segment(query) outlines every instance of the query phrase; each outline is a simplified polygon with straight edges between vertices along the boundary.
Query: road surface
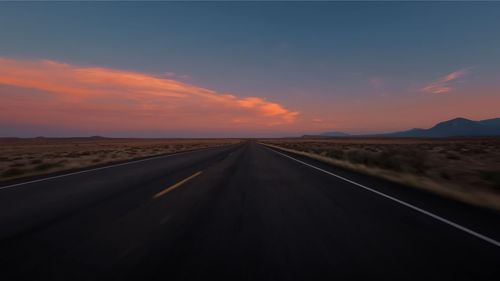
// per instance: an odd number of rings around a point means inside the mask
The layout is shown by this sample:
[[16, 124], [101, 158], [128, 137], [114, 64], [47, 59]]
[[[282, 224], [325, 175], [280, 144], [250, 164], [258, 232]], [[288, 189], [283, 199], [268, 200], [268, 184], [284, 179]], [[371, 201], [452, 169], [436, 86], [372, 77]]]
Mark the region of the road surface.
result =
[[0, 265], [2, 280], [347, 280], [492, 280], [498, 278], [500, 271], [500, 214], [480, 209], [420, 191], [268, 148], [256, 142], [250, 141], [235, 145], [154, 158], [23, 183], [5, 184], [0, 189]]

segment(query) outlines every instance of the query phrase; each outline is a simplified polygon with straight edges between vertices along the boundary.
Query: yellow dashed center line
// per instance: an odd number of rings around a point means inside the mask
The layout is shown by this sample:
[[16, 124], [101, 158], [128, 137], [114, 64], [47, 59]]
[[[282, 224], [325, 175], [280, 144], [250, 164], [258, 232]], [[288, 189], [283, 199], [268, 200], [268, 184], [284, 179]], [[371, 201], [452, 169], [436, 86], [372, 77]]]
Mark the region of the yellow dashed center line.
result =
[[202, 173], [202, 171], [198, 171], [198, 172], [192, 175], [177, 183], [160, 192], [153, 196], [153, 199], [155, 199], [173, 190], [183, 184], [197, 176]]

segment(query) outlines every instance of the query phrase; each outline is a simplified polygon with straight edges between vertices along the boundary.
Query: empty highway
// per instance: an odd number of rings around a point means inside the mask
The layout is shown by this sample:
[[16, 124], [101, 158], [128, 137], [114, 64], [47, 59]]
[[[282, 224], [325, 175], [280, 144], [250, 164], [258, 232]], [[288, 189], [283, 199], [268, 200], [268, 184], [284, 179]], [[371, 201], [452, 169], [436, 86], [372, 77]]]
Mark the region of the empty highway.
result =
[[492, 280], [500, 275], [500, 213], [470, 206], [411, 188], [324, 164], [305, 158], [269, 148], [255, 141], [247, 141], [240, 144], [158, 157], [23, 182], [6, 183], [0, 186], [0, 264], [3, 280]]

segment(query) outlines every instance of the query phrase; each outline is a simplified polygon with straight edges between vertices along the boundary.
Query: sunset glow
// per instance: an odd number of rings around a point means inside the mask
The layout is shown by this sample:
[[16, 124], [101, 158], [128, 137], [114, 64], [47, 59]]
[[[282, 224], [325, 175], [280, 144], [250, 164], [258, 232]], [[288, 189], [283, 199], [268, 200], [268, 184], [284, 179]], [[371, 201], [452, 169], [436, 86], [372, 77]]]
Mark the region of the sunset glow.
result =
[[[241, 98], [228, 94], [219, 94], [214, 91], [198, 87], [170, 79], [165, 79], [146, 74], [98, 67], [85, 68], [48, 60], [37, 60], [31, 61], [0, 58], [0, 84], [47, 91], [41, 101], [21, 98], [5, 100], [5, 107], [1, 114], [3, 120], [10, 118], [23, 122], [38, 122], [66, 127], [76, 123], [83, 127], [103, 129], [110, 128], [129, 129], [140, 128], [152, 130], [205, 127], [220, 128], [232, 127], [235, 122], [240, 127], [254, 128], [260, 126], [273, 126], [295, 122], [295, 117], [299, 113], [288, 110], [276, 103], [269, 102], [265, 98], [253, 97]], [[65, 114], [61, 109], [70, 108]]]
[[360, 134], [429, 127], [439, 122], [458, 117], [478, 120], [499, 117], [500, 39], [485, 30], [500, 29], [499, 5], [410, 4], [400, 3], [311, 3], [307, 5], [295, 3], [227, 3], [199, 5], [192, 3], [177, 4], [163, 2], [155, 4], [91, 3], [77, 5], [58, 3], [46, 5], [0, 3], [0, 26], [10, 27], [0, 29], [0, 136], [57, 136], [88, 135], [164, 137], [243, 136], [295, 136], [333, 131]]

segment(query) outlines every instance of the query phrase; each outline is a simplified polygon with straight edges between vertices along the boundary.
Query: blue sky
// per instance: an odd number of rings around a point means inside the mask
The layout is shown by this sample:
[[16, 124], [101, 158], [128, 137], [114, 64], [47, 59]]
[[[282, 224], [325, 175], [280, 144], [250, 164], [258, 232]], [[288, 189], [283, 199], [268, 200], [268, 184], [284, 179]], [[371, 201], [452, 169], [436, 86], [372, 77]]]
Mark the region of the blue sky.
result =
[[[497, 98], [500, 57], [500, 3], [496, 2], [195, 2], [66, 2], [18, 3], [0, 3], [0, 57], [17, 60], [49, 60], [84, 67], [98, 67], [154, 74], [172, 72], [171, 77], [188, 84], [239, 97], [261, 97], [299, 113], [295, 127], [289, 124], [278, 130], [282, 134], [309, 132], [317, 130], [341, 130], [353, 132], [370, 132], [429, 126], [444, 119], [459, 116], [478, 119], [496, 116], [493, 108], [464, 110], [462, 103], [473, 97], [480, 104], [489, 104]], [[447, 75], [465, 69], [465, 73], [445, 98], [433, 94], [434, 101], [418, 90]], [[385, 103], [400, 108], [413, 105], [412, 115], [404, 120], [397, 120], [387, 112]], [[441, 114], [434, 113], [428, 118], [422, 118], [416, 113], [437, 104], [446, 104], [446, 111]], [[363, 107], [375, 111], [362, 117], [353, 118], [348, 113], [359, 115], [364, 112]], [[321, 120], [322, 125], [306, 126], [311, 119]], [[371, 121], [379, 109], [380, 124]], [[259, 130], [251, 129], [249, 135], [259, 134]]]

